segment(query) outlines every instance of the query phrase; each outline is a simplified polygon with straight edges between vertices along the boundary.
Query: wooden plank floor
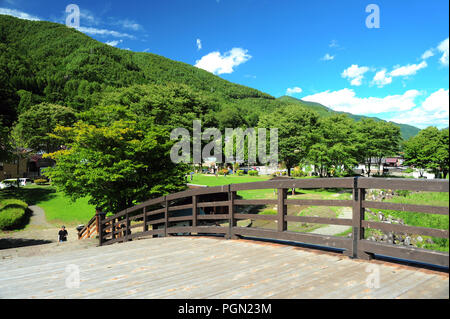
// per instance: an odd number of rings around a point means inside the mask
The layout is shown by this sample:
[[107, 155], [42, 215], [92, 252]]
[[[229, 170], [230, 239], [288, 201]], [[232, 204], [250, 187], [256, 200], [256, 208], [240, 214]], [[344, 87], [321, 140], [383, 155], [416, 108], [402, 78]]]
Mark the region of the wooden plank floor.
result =
[[[327, 298], [449, 298], [449, 274], [376, 261], [369, 262], [350, 259], [339, 254], [320, 252], [286, 245], [259, 243], [254, 241], [183, 237], [169, 237], [142, 240], [102, 247], [95, 247], [43, 256], [19, 257], [0, 261], [0, 298], [175, 298]], [[368, 284], [368, 276], [379, 273], [379, 286], [371, 288]], [[75, 273], [66, 270], [79, 269], [79, 287], [71, 287], [70, 283]]]

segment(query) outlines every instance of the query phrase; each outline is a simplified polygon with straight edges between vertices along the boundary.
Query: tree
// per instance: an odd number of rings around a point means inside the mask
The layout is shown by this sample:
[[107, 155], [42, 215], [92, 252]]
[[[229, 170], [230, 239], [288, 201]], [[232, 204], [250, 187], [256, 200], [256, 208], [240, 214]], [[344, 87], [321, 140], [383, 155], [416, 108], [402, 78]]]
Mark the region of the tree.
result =
[[19, 116], [18, 122], [14, 129], [17, 136], [22, 142], [23, 146], [32, 149], [37, 152], [44, 151], [48, 153], [56, 151], [61, 145], [59, 140], [50, 135], [58, 125], [63, 126], [71, 126], [76, 120], [75, 112], [70, 108], [58, 105], [43, 103], [33, 106]]
[[145, 121], [141, 122], [135, 116], [133, 120], [129, 118], [114, 120], [108, 123], [89, 124], [84, 122], [77, 122], [72, 128], [57, 126], [55, 133], [68, 148], [47, 155], [56, 161], [56, 165], [45, 173], [51, 178], [53, 183], [74, 199], [89, 196], [90, 203], [100, 207], [106, 212], [114, 213], [131, 206], [141, 201], [185, 189], [184, 179], [187, 169], [182, 165], [176, 165], [170, 161], [170, 150], [173, 143], [170, 139], [170, 132], [158, 125], [149, 125]]
[[375, 160], [378, 165], [378, 173], [381, 173], [379, 169], [381, 165], [382, 158], [395, 155], [399, 150], [401, 138], [400, 128], [392, 122], [377, 121], [372, 119], [362, 119], [356, 123], [357, 140], [356, 145], [358, 149], [358, 159], [366, 164], [367, 175], [370, 176], [371, 166], [372, 160]]
[[432, 170], [437, 176], [439, 172], [443, 173], [445, 178], [448, 172], [449, 159], [448, 136], [448, 129], [439, 131], [436, 127], [429, 127], [422, 130], [417, 135], [406, 142], [404, 146], [405, 159], [406, 163], [419, 169], [419, 173], [421, 177], [426, 170]]
[[278, 128], [278, 158], [285, 163], [289, 176], [290, 174], [290, 169], [306, 159], [311, 146], [314, 144], [316, 131], [318, 127], [318, 114], [296, 105], [288, 105], [268, 114], [262, 115], [259, 120], [258, 127], [263, 128]]
[[319, 172], [320, 176], [339, 175], [352, 171], [353, 167], [358, 164], [357, 155], [355, 121], [342, 114], [320, 119], [320, 126], [317, 132], [317, 141], [311, 148], [308, 156]]

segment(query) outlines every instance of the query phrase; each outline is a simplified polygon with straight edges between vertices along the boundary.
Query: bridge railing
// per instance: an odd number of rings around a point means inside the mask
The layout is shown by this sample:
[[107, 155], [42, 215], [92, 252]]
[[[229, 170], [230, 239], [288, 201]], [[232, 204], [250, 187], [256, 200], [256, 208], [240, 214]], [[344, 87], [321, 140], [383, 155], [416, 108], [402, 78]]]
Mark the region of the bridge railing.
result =
[[[370, 201], [366, 199], [366, 189], [381, 189], [438, 192], [449, 192], [449, 182], [445, 180], [425, 180], [378, 178], [332, 178], [276, 180], [193, 189], [149, 200], [101, 220], [99, 224], [99, 234], [100, 245], [122, 242], [142, 237], [158, 237], [176, 235], [213, 234], [222, 235], [227, 238], [252, 237], [280, 240], [285, 240], [342, 249], [344, 254], [354, 258], [369, 259], [379, 255], [418, 261], [448, 267], [449, 263], [449, 253], [413, 247], [370, 241], [364, 238], [365, 229], [376, 229], [389, 232], [397, 232], [445, 238], [450, 238], [448, 230], [392, 224], [366, 220], [365, 213], [366, 208], [395, 210], [431, 214], [449, 215], [449, 207]], [[343, 207], [352, 207], [352, 218], [347, 219], [304, 216], [292, 216], [287, 214], [287, 205]], [[287, 194], [288, 189], [348, 189], [352, 194], [351, 200], [288, 199]], [[352, 237], [327, 236], [305, 232], [288, 231], [289, 222], [341, 225], [352, 227]], [[238, 199], [237, 191], [261, 190], [261, 189], [274, 189], [277, 193], [276, 199]], [[262, 215], [237, 212], [237, 207], [249, 205], [277, 205], [277, 215]], [[274, 221], [277, 229], [239, 227], [237, 221], [244, 219]]]

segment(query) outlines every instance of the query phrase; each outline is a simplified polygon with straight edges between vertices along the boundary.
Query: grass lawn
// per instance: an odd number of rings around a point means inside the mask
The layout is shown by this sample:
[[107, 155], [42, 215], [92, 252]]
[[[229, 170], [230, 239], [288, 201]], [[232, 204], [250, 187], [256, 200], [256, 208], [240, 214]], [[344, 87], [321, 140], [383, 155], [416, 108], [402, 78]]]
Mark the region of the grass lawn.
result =
[[46, 185], [32, 185], [14, 189], [6, 189], [0, 191], [0, 200], [10, 198], [21, 199], [29, 205], [37, 205], [44, 209], [48, 222], [57, 226], [64, 224], [67, 226], [74, 226], [86, 223], [90, 220], [95, 213], [95, 206], [88, 204], [88, 198], [80, 199], [74, 202], [72, 201], [62, 193], [57, 191], [55, 187]]

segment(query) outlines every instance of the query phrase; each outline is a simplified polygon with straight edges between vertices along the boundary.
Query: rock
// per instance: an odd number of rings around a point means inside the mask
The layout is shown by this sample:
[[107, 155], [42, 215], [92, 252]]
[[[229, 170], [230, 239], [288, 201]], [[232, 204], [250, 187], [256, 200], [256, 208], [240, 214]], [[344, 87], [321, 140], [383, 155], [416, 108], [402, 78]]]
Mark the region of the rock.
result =
[[423, 238], [420, 236], [418, 236], [417, 239], [418, 242], [423, 242]]
[[411, 237], [410, 236], [406, 236], [404, 243], [406, 245], [411, 245]]
[[434, 243], [432, 239], [431, 238], [427, 238], [426, 241], [428, 244], [433, 244]]

